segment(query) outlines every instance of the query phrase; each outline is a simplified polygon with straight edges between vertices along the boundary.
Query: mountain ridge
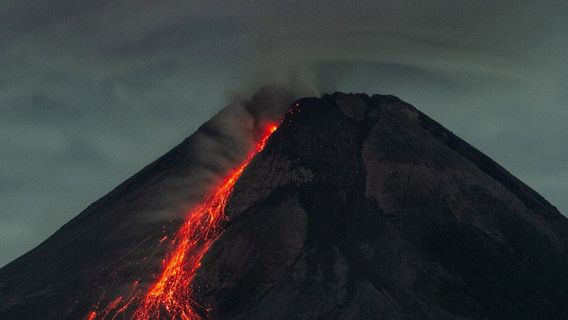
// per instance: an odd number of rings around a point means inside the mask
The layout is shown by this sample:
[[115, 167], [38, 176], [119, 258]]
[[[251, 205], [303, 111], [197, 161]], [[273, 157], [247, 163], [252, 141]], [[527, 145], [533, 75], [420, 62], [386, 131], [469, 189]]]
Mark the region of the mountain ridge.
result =
[[[279, 251], [298, 247], [294, 242], [287, 244], [286, 238], [274, 240], [272, 233], [267, 238], [231, 232], [231, 225], [205, 257], [200, 286], [205, 288], [200, 299], [214, 306], [214, 319], [319, 319], [374, 319], [377, 314], [388, 314], [387, 319], [562, 319], [567, 312], [561, 303], [566, 295], [567, 220], [558, 211], [511, 175], [500, 166], [411, 106], [392, 96], [377, 96], [335, 94], [316, 99], [302, 99], [297, 102], [304, 117], [297, 113], [287, 119], [271, 140], [266, 150], [255, 159], [237, 185], [227, 213], [237, 228], [254, 229], [240, 226], [240, 220], [261, 219], [272, 212], [262, 207], [277, 206], [275, 198], [281, 192], [292, 196], [283, 196], [283, 207], [295, 200], [302, 205], [291, 212], [307, 216], [306, 247], [287, 260], [277, 255], [270, 261], [271, 250], [255, 247], [256, 243], [273, 243]], [[318, 286], [317, 274], [326, 273], [320, 266], [346, 265], [369, 277], [365, 281], [352, 283], [352, 300], [343, 307], [323, 305], [318, 299], [340, 299]], [[237, 259], [229, 244], [242, 242], [249, 236], [248, 245], [261, 252], [247, 260], [265, 259], [261, 266], [282, 264], [288, 266], [280, 275], [262, 273], [260, 265], [246, 272], [239, 269], [247, 259]], [[349, 283], [352, 272], [327, 270], [327, 278], [330, 283]], [[228, 302], [244, 296], [258, 297], [236, 305]], [[261, 283], [269, 289], [258, 290], [246, 284]], [[357, 303], [371, 309], [363, 311], [350, 309]], [[301, 177], [282, 184], [281, 177]], [[294, 234], [303, 231], [279, 226]], [[295, 284], [293, 279], [302, 279], [307, 285]], [[366, 240], [357, 240], [360, 233], [366, 234]], [[274, 168], [283, 168], [285, 174], [279, 174]], [[418, 293], [428, 298], [410, 298]], [[454, 296], [449, 288], [460, 289]], [[317, 265], [309, 264], [311, 260], [321, 261]], [[310, 274], [309, 268], [317, 270], [316, 274]], [[421, 267], [428, 272], [421, 276]], [[398, 254], [411, 257], [399, 259]], [[551, 274], [539, 274], [545, 269]], [[225, 278], [218, 275], [234, 274]]]
[[[568, 309], [563, 303], [568, 294], [568, 220], [543, 198], [488, 157], [410, 105], [393, 96], [336, 93], [318, 98], [303, 98], [293, 103], [279, 128], [267, 142], [265, 150], [255, 157], [237, 182], [225, 212], [228, 219], [223, 233], [206, 254], [193, 285], [197, 301], [210, 308], [209, 319], [375, 319], [379, 314], [389, 319], [565, 319]], [[148, 285], [159, 270], [159, 261], [147, 257], [162, 256], [164, 249], [157, 243], [162, 236], [171, 236], [179, 223], [169, 219], [147, 220], [162, 211], [173, 210], [193, 197], [178, 198], [160, 194], [166, 191], [182, 194], [192, 191], [187, 172], [193, 164], [180, 149], [191, 137], [111, 192], [112, 196], [84, 210], [93, 212], [87, 220], [78, 217], [58, 231], [60, 239], [73, 238], [72, 243], [51, 240], [0, 270], [0, 295], [10, 298], [0, 305], [0, 311], [23, 319], [41, 315], [46, 319], [79, 318], [106, 292], [103, 303], [112, 296], [126, 292], [130, 283], [144, 273], [143, 280]], [[109, 260], [134, 247], [142, 249], [109, 264]], [[141, 184], [134, 177], [146, 176], [148, 170], [156, 170], [156, 176]], [[172, 188], [144, 187], [155, 182], [164, 183]], [[113, 206], [117, 207], [102, 215], [96, 211]], [[71, 266], [70, 275], [60, 275], [66, 266]], [[86, 225], [89, 219], [107, 219]], [[87, 239], [77, 236], [83, 231]], [[30, 284], [30, 278], [41, 280]], [[136, 263], [150, 261], [140, 267]]]

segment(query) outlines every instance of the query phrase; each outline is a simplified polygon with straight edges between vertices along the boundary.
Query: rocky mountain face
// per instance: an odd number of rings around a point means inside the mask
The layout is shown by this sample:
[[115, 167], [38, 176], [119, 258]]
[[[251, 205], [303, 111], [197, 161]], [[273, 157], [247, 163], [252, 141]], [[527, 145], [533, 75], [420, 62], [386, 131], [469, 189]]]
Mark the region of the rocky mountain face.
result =
[[189, 211], [204, 198], [225, 174], [238, 164], [248, 152], [264, 122], [278, 120], [295, 99], [284, 90], [276, 88], [262, 88], [249, 100], [238, 99], [221, 111], [180, 144], [147, 166], [100, 199], [93, 203], [49, 238], [34, 249], [0, 269], [0, 319], [36, 319], [47, 320], [82, 319], [93, 309], [104, 309], [117, 297], [140, 297], [146, 292], [162, 269], [162, 261], [166, 255], [167, 243], [179, 229]]
[[[208, 310], [203, 319], [289, 320], [314, 319], [430, 319], [434, 320], [489, 319], [568, 319], [568, 220], [542, 197], [483, 154], [411, 106], [392, 96], [336, 94], [295, 101], [278, 129], [240, 177], [225, 210], [227, 218], [224, 230], [208, 251], [193, 282], [194, 300]], [[156, 185], [175, 177], [183, 180], [193, 163], [176, 149], [81, 214], [39, 247], [0, 270], [0, 315], [7, 319], [80, 319], [103, 295], [103, 300], [130, 290], [132, 278], [151, 283], [159, 269], [164, 252], [158, 241], [179, 227], [179, 222], [145, 219], [153, 213], [171, 208]], [[180, 182], [179, 193], [190, 191], [191, 183]], [[156, 189], [140, 194], [141, 184]], [[139, 212], [147, 212], [142, 224]]]
[[409, 105], [392, 96], [336, 95], [300, 100], [265, 149], [253, 162], [238, 183], [227, 211], [231, 224], [207, 255], [201, 270], [199, 300], [214, 307], [214, 319], [539, 319], [568, 319], [568, 220], [541, 197], [490, 159]]

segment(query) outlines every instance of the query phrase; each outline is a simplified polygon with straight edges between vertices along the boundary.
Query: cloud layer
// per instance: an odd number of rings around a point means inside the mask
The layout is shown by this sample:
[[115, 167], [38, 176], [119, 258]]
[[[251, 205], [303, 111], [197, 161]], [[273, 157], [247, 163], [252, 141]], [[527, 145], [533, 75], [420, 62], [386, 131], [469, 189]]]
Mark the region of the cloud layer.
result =
[[125, 1], [27, 0], [0, 2], [0, 192], [0, 266], [8, 262], [38, 244], [87, 205], [181, 141], [237, 95], [248, 97], [260, 86], [270, 84], [284, 85], [294, 91], [312, 92], [347, 91], [394, 94], [411, 103], [501, 163], [567, 214], [568, 160], [568, 86], [568, 32], [568, 6], [561, 1], [539, 2], [474, 1], [452, 4], [436, 1], [253, 1]]

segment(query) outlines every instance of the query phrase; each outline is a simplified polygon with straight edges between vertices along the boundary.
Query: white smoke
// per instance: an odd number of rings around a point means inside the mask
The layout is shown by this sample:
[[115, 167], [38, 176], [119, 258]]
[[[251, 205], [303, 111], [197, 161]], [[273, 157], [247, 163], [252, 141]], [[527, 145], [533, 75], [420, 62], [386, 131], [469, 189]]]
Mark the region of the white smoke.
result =
[[189, 167], [177, 170], [157, 185], [152, 186], [151, 194], [157, 194], [153, 200], [155, 204], [144, 213], [144, 220], [151, 221], [166, 219], [184, 219], [188, 210], [204, 199], [227, 175], [230, 171], [241, 163], [258, 141], [259, 135], [268, 124], [279, 122], [290, 105], [297, 98], [287, 90], [279, 87], [262, 87], [249, 99], [238, 97], [198, 129], [195, 133], [176, 148], [182, 152], [184, 157], [191, 160]]

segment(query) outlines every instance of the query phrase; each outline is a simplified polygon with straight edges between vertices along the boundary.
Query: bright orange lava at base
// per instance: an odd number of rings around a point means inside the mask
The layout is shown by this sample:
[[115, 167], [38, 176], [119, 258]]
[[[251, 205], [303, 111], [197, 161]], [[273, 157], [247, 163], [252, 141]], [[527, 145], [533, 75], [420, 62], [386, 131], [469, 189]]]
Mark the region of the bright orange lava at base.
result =
[[[230, 196], [237, 181], [254, 156], [263, 150], [269, 137], [277, 129], [277, 125], [269, 125], [260, 140], [241, 165], [228, 175], [212, 195], [190, 212], [187, 219], [183, 224], [170, 243], [161, 274], [142, 299], [137, 309], [134, 313], [133, 319], [171, 319], [198, 320], [202, 318], [196, 310], [198, 308], [206, 313], [210, 311], [207, 307], [200, 305], [193, 298], [191, 284], [201, 264], [201, 260], [221, 232], [221, 226], [225, 218], [225, 208]], [[100, 317], [94, 310], [87, 315], [86, 320], [103, 319], [109, 314], [108, 309], [115, 309], [120, 301], [118, 297], [106, 307], [104, 316]], [[119, 314], [125, 311], [132, 300], [116, 311], [113, 319]]]

